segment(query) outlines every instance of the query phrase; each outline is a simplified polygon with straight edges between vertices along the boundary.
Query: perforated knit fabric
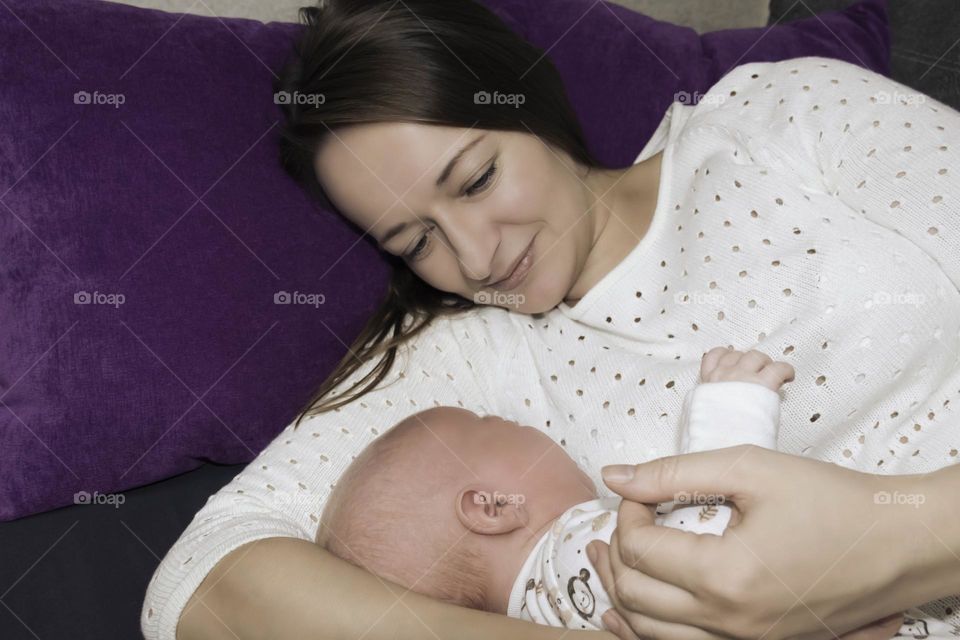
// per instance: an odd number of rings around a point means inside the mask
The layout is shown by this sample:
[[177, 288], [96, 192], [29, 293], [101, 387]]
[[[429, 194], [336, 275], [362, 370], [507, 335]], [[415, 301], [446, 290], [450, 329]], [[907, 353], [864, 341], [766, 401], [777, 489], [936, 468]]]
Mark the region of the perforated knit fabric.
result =
[[[660, 191], [653, 223], [637, 246], [572, 308], [565, 304], [536, 317], [487, 306], [436, 322], [411, 343], [379, 389], [343, 408], [288, 426], [247, 468], [208, 500], [160, 564], [147, 590], [140, 621], [147, 640], [174, 640], [175, 626], [187, 600], [211, 568], [228, 552], [255, 539], [284, 536], [313, 540], [330, 489], [350, 462], [369, 442], [406, 416], [435, 405], [461, 406], [538, 427], [565, 448], [593, 480], [602, 495], [611, 495], [598, 473], [605, 464], [640, 462], [679, 451], [679, 422], [683, 394], [697, 383], [701, 355], [718, 344], [757, 350], [792, 363], [797, 377], [782, 390], [779, 450], [877, 474], [913, 474], [958, 463], [960, 427], [956, 409], [960, 390], [960, 188], [960, 113], [885, 77], [839, 60], [812, 57], [741, 65], [728, 73], [695, 105], [673, 104], [637, 161], [663, 150]], [[960, 629], [960, 598], [922, 605], [926, 613]]]

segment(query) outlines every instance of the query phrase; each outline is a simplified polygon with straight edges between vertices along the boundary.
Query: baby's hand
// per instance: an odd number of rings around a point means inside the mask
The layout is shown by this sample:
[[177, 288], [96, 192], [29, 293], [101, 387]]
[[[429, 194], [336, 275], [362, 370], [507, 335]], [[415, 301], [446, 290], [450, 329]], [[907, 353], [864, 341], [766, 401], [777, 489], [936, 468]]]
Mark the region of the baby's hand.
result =
[[761, 384], [776, 392], [786, 382], [793, 380], [795, 375], [794, 368], [786, 362], [774, 361], [768, 356], [756, 350], [752, 350], [745, 353], [725, 347], [715, 347], [703, 355], [700, 372], [702, 382], [740, 381]]

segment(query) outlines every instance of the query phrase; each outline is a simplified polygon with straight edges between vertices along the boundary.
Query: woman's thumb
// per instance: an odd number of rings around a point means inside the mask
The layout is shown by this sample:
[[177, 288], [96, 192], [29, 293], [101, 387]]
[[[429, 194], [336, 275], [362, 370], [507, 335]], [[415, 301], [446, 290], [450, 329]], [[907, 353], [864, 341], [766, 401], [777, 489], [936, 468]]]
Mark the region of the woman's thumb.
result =
[[765, 456], [776, 453], [762, 447], [745, 445], [688, 454], [662, 457], [648, 462], [634, 465], [608, 465], [601, 469], [604, 482], [610, 489], [623, 497], [634, 501], [648, 504], [669, 501], [683, 502], [695, 493], [710, 495], [729, 495], [742, 492], [744, 488], [740, 481], [742, 477], [741, 469], [754, 468]]

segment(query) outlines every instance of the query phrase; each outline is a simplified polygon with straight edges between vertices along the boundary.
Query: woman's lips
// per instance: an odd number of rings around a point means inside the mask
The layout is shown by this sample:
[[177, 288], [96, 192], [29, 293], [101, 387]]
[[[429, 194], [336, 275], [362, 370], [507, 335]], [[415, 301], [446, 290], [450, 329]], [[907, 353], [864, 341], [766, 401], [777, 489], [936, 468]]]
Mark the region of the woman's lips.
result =
[[534, 262], [533, 249], [534, 240], [536, 236], [534, 236], [527, 248], [525, 253], [511, 273], [504, 279], [496, 283], [491, 284], [489, 287], [502, 292], [509, 291], [517, 287], [523, 280], [531, 269]]

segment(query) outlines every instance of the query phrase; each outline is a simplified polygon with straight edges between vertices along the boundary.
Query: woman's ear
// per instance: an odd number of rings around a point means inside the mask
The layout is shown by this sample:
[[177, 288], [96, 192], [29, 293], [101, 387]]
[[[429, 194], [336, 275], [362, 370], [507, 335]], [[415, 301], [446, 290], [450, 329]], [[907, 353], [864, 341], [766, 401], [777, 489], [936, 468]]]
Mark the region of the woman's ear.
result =
[[495, 491], [491, 492], [477, 486], [469, 486], [460, 491], [455, 501], [455, 508], [458, 519], [464, 527], [472, 532], [484, 535], [495, 535], [509, 533], [519, 528], [529, 526], [529, 513], [523, 501], [510, 500], [507, 495]]

